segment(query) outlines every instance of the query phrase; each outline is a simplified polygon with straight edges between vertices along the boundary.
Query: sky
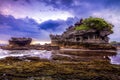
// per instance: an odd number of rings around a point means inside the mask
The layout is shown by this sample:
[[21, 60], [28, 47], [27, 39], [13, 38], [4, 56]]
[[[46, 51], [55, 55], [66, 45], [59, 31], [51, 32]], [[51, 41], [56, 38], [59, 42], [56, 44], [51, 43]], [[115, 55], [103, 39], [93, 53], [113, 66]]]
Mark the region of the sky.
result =
[[0, 0], [0, 44], [6, 44], [8, 40], [12, 37], [29, 37], [33, 38], [33, 42], [36, 43], [50, 42], [50, 39], [49, 34], [60, 34], [64, 32], [66, 28], [72, 25], [78, 21], [82, 18], [87, 18], [91, 16], [93, 17], [97, 17], [102, 18], [111, 23], [114, 25], [113, 31], [115, 32], [108, 37], [110, 37], [110, 41], [120, 41], [120, 35], [119, 37], [120, 27], [120, 0]]

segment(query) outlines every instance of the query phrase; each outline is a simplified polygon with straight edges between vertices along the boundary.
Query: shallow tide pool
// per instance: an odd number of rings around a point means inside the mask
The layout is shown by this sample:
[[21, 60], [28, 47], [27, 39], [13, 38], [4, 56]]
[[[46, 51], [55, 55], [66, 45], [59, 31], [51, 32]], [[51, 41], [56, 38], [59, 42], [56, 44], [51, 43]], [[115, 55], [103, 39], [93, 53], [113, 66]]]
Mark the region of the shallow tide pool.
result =
[[[74, 56], [70, 54], [73, 54], [72, 51], [68, 52], [66, 52], [62, 53], [58, 51], [54, 51], [40, 50], [4, 50], [0, 49], [0, 59], [2, 59], [8, 57], [18, 57], [22, 58], [25, 57], [23, 58], [28, 57], [40, 57], [38, 58], [43, 59], [52, 60], [54, 55], [63, 56], [68, 57], [75, 58], [75, 56], [73, 57]], [[81, 52], [83, 53], [79, 52], [75, 51], [77, 52], [74, 51], [74, 54], [78, 53], [76, 54], [79, 54], [79, 56], [78, 55], [76, 56], [82, 58], [81, 57], [83, 58], [81, 59], [85, 58], [83, 59], [87, 59], [91, 57], [96, 57], [94, 58], [98, 57], [96, 58], [101, 57], [99, 58], [103, 57], [101, 58], [105, 59], [103, 58], [107, 56], [110, 60], [110, 63], [113, 64], [115, 64], [120, 65], [120, 49], [119, 51], [118, 49], [117, 54], [113, 55], [109, 55], [108, 51], [107, 53], [105, 52], [98, 52], [100, 53], [96, 52], [95, 53], [93, 52], [89, 52], [85, 53], [87, 52]]]

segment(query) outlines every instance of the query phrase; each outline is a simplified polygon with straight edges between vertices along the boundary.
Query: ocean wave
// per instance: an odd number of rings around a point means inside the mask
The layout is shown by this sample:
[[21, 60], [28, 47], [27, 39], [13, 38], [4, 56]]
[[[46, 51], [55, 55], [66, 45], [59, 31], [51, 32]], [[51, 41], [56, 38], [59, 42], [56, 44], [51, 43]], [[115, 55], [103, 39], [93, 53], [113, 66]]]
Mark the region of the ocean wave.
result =
[[41, 50], [12, 50], [12, 51], [0, 49], [0, 59], [2, 59], [8, 57], [39, 57], [41, 59], [51, 59], [52, 58], [52, 54], [51, 51]]

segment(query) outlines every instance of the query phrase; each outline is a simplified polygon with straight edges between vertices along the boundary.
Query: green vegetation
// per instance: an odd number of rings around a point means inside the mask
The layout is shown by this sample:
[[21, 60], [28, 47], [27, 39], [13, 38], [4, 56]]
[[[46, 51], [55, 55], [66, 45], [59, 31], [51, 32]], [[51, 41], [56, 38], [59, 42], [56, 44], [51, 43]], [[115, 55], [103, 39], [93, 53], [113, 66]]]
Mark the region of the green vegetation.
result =
[[105, 20], [101, 18], [97, 18], [89, 17], [91, 18], [87, 18], [83, 20], [81, 25], [80, 26], [76, 26], [76, 28], [74, 29], [79, 30], [87, 30], [91, 29], [102, 30], [105, 28], [106, 28], [110, 31], [112, 31], [113, 25], [105, 21]]
[[109, 64], [108, 60], [97, 60], [85, 62], [75, 62], [67, 60], [68, 61], [61, 61], [61, 59], [58, 63], [58, 61], [40, 61], [30, 61], [32, 62], [25, 61], [21, 61], [17, 59], [9, 58], [1, 60], [0, 61], [0, 80], [120, 80], [120, 76], [119, 78], [120, 72], [120, 66], [114, 65]]
[[82, 24], [81, 25], [76, 27], [75, 29], [78, 30], [89, 30], [91, 28], [86, 26], [87, 25]]

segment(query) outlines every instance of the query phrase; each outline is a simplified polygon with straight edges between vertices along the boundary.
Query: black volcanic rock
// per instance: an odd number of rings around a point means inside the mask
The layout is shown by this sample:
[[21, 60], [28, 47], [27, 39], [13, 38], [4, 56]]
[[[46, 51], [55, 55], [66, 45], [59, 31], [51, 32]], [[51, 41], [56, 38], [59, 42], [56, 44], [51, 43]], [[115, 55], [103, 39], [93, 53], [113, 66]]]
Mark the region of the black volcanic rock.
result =
[[12, 46], [29, 46], [32, 40], [32, 38], [16, 38], [14, 37], [9, 40], [9, 45]]

